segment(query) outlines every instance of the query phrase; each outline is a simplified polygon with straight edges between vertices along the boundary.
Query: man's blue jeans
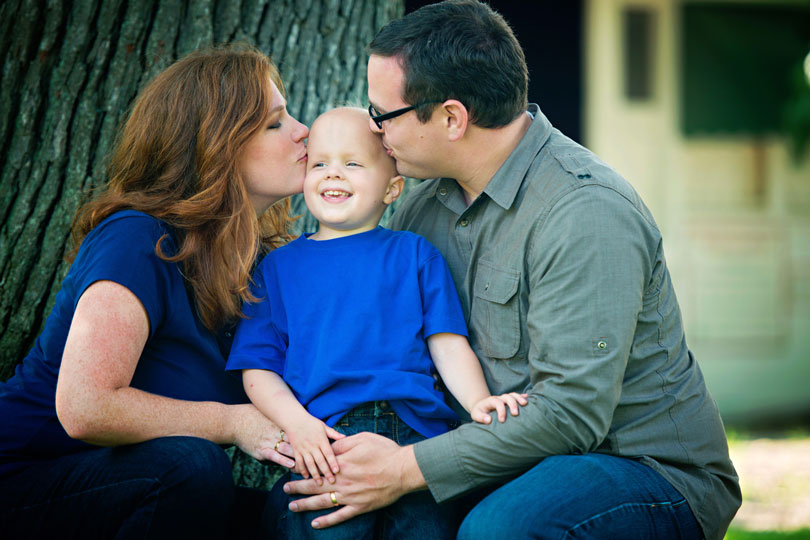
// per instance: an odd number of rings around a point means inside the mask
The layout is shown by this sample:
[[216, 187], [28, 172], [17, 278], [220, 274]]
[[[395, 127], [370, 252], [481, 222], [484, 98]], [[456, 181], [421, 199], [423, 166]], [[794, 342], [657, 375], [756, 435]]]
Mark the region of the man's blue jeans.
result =
[[[428, 540], [453, 539], [459, 520], [453, 504], [439, 506], [427, 490], [406, 495], [390, 506], [370, 513], [358, 516], [340, 525], [324, 529], [313, 529], [310, 524], [315, 517], [334, 511], [330, 510], [296, 513], [286, 510], [286, 506], [293, 498], [287, 498], [284, 502], [284, 508], [278, 521], [279, 537], [294, 540], [310, 538], [322, 540], [361, 540], [365, 539]], [[363, 432], [373, 432], [387, 437], [404, 446], [425, 439], [401, 420], [385, 401], [379, 401], [355, 408], [338, 422], [333, 428], [347, 435]], [[293, 474], [280, 479], [278, 485], [290, 480], [302, 479], [300, 475]], [[274, 493], [280, 492], [274, 488]]]
[[544, 460], [524, 474], [491, 492], [472, 508], [458, 532], [458, 540], [541, 539], [701, 539], [702, 532], [683, 496], [656, 471], [634, 460], [593, 453], [594, 454], [552, 456]]
[[[0, 479], [0, 534], [6, 538], [118, 538], [224, 538], [230, 525], [235, 493], [230, 460], [219, 446], [207, 440], [189, 437], [167, 437], [133, 445], [94, 449], [35, 464]], [[258, 525], [264, 501], [260, 501], [255, 518]]]

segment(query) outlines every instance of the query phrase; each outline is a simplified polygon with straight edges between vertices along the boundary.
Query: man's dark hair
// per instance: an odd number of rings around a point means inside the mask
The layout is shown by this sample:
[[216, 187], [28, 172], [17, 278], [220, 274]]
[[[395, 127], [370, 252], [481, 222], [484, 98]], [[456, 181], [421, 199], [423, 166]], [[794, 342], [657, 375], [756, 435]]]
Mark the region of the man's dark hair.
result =
[[[506, 125], [527, 108], [528, 71], [523, 51], [507, 22], [487, 5], [476, 0], [448, 0], [443, 2], [425, 6], [383, 27], [367, 48], [370, 54], [386, 57], [397, 57], [401, 62], [405, 80], [402, 98], [407, 103], [441, 102], [447, 99], [458, 99], [468, 109], [472, 122], [479, 127], [490, 128]], [[429, 119], [436, 104], [430, 104], [417, 108], [416, 112], [420, 121], [424, 123]]]

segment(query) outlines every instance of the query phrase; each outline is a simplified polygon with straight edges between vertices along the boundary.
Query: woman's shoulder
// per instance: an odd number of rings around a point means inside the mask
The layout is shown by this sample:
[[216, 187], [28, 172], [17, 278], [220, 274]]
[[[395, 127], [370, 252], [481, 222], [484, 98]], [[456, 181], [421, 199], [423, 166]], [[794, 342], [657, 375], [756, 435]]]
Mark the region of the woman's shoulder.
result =
[[89, 264], [94, 265], [107, 260], [107, 264], [112, 264], [114, 260], [123, 265], [130, 264], [142, 265], [148, 260], [159, 266], [167, 263], [159, 258], [156, 253], [156, 246], [160, 243], [161, 252], [170, 257], [176, 250], [176, 243], [170, 227], [160, 220], [148, 214], [133, 210], [121, 210], [108, 216], [92, 229], [83, 240], [74, 262], [72, 266], [82, 267]]
[[116, 212], [108, 216], [92, 229], [84, 239], [67, 275], [64, 288], [70, 291], [75, 302], [88, 287], [97, 281], [113, 281], [130, 290], [140, 301], [149, 315], [150, 324], [156, 329], [163, 317], [165, 302], [182, 283], [182, 275], [178, 270], [178, 263], [166, 260], [156, 249], [159, 241], [162, 254], [172, 255], [174, 246], [162, 239], [168, 230], [160, 220], [142, 212], [125, 210]]
[[100, 242], [110, 242], [121, 245], [136, 248], [141, 245], [149, 245], [153, 248], [158, 240], [167, 234], [172, 244], [174, 239], [171, 229], [162, 221], [146, 213], [135, 210], [120, 210], [105, 218], [88, 233], [85, 241], [94, 244]]
[[165, 224], [158, 219], [146, 213], [136, 210], [127, 209], [117, 211], [111, 214], [101, 221], [91, 232], [109, 228], [122, 229], [132, 229], [136, 231], [150, 230], [154, 229], [165, 228]]

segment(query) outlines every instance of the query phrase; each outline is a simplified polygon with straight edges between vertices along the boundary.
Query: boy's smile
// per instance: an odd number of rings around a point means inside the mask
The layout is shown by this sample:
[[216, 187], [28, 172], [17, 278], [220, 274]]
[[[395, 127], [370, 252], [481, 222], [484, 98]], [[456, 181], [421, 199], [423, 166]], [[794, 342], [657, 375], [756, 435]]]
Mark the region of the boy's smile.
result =
[[322, 193], [322, 197], [326, 198], [327, 200], [333, 198], [339, 198], [341, 199], [350, 197], [352, 194], [348, 193], [344, 191], [334, 190], [326, 190]]
[[331, 202], [338, 203], [342, 202], [352, 196], [353, 194], [346, 191], [335, 189], [323, 189], [321, 192], [321, 197], [327, 202]]

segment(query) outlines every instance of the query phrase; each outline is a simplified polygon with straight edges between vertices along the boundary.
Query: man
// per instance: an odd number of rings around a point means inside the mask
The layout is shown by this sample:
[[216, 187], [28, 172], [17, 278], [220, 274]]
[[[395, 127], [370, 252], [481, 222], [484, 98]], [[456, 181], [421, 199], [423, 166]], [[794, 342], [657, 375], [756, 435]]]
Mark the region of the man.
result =
[[391, 224], [426, 236], [445, 255], [462, 299], [472, 344], [493, 393], [528, 392], [530, 402], [505, 423], [467, 424], [450, 433], [403, 448], [364, 433], [335, 443], [341, 471], [335, 484], [293, 483], [284, 489], [315, 496], [293, 503], [293, 511], [344, 505], [312, 523], [321, 528], [388, 504], [405, 493], [428, 487], [439, 503], [487, 487], [487, 491], [462, 524], [458, 538], [588, 537], [593, 538], [721, 538], [742, 500], [719, 414], [685, 340], [679, 309], [663, 254], [661, 235], [651, 215], [631, 186], [598, 158], [554, 129], [535, 104], [527, 104], [527, 69], [521, 48], [504, 19], [476, 0], [453, 0], [425, 7], [385, 26], [370, 45], [368, 72], [371, 127], [380, 134], [402, 175], [431, 179], [412, 190]]

